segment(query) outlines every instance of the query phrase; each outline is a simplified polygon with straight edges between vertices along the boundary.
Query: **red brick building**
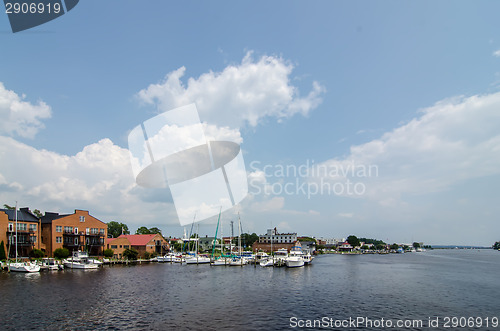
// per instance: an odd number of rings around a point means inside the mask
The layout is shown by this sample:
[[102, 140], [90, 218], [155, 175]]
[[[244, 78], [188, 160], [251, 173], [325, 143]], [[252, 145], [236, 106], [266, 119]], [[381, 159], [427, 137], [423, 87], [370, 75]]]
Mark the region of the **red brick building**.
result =
[[46, 212], [41, 219], [41, 249], [45, 251], [47, 256], [52, 256], [53, 252], [58, 248], [66, 248], [71, 252], [80, 250], [86, 251], [92, 256], [103, 255], [105, 240], [107, 237], [107, 224], [94, 217], [84, 210], [75, 210], [74, 214], [67, 214], [61, 215], [57, 213]]

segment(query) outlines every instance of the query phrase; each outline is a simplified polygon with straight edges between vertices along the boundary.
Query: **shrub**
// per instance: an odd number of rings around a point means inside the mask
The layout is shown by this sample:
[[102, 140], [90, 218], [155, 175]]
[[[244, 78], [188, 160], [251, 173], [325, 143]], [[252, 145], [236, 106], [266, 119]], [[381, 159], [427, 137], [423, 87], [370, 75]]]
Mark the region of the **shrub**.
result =
[[4, 241], [2, 240], [0, 244], [0, 260], [4, 260], [6, 259], [6, 255], [5, 250]]
[[109, 258], [113, 257], [114, 253], [115, 252], [111, 249], [105, 249], [103, 253], [104, 256], [108, 258]]
[[123, 257], [128, 259], [131, 260], [136, 260], [138, 255], [138, 251], [132, 248], [133, 249], [126, 249], [123, 253]]
[[45, 254], [42, 250], [38, 249], [34, 249], [31, 253], [30, 255], [35, 258], [42, 258], [46, 255]]
[[59, 248], [55, 250], [53, 256], [54, 254], [54, 257], [61, 259], [67, 258], [69, 255], [70, 254], [68, 249], [64, 248]]

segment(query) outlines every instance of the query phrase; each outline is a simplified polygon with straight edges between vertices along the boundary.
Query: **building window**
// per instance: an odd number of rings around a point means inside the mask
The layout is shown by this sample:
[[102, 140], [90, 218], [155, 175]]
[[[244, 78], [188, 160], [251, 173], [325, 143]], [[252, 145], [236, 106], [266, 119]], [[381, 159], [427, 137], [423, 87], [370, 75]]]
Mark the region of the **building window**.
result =
[[25, 223], [17, 223], [17, 230], [20, 231], [26, 231], [27, 229], [27, 224]]
[[78, 238], [74, 238], [74, 244], [77, 245], [78, 245]]
[[123, 248], [128, 249], [129, 249], [129, 245], [124, 245]]
[[37, 237], [35, 236], [31, 236], [31, 241], [32, 243], [36, 243], [37, 241]]
[[68, 226], [64, 226], [64, 232], [67, 233], [73, 233], [73, 227]]
[[111, 245], [111, 249], [117, 249], [117, 245]]
[[100, 238], [100, 245], [104, 245], [104, 238]]
[[80, 223], [81, 222], [85, 222], [85, 217], [83, 216], [79, 216]]
[[120, 245], [120, 248], [122, 248], [122, 245]]
[[14, 227], [13, 223], [9, 223], [9, 231], [12, 232], [14, 231]]
[[56, 226], [56, 232], [62, 232], [62, 226]]
[[58, 236], [57, 238], [56, 236], [56, 243], [62, 243], [62, 237]]
[[99, 233], [102, 235], [106, 234], [105, 233], [105, 229], [99, 229]]
[[30, 224], [29, 226], [29, 230], [32, 231], [36, 231], [37, 228], [36, 224]]
[[99, 230], [98, 228], [91, 228], [91, 234], [98, 234]]

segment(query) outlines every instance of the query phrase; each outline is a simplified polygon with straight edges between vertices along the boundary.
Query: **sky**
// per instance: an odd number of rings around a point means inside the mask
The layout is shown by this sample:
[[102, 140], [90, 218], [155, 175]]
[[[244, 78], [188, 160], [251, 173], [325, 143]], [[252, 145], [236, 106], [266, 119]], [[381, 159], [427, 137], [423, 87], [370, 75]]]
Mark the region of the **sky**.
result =
[[[416, 1], [194, 1], [84, 0], [64, 16], [26, 31], [12, 33], [6, 13], [0, 16], [0, 203], [51, 212], [69, 213], [82, 208], [105, 223], [113, 220], [127, 224], [132, 233], [140, 226], [159, 227], [167, 237], [183, 234], [169, 188], [143, 188], [136, 183], [130, 160], [128, 136], [134, 127], [163, 112], [194, 103], [207, 135], [240, 144], [250, 193], [238, 204], [221, 215], [225, 235], [229, 235], [229, 222], [240, 218], [244, 232], [263, 234], [271, 227], [305, 236], [344, 238], [351, 234], [393, 242], [490, 246], [500, 239], [499, 211], [500, 155], [500, 4], [492, 1]], [[217, 217], [200, 222], [200, 234], [213, 236]]]

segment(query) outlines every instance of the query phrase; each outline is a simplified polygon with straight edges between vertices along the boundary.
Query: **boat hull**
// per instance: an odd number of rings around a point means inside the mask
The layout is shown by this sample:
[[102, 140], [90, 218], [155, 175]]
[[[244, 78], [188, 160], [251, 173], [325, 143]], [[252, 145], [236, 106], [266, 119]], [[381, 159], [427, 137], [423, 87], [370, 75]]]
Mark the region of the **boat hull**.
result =
[[40, 270], [40, 266], [30, 263], [21, 263], [17, 262], [15, 263], [11, 263], [9, 266], [9, 270], [12, 272], [19, 272], [28, 273], [39, 272]]

